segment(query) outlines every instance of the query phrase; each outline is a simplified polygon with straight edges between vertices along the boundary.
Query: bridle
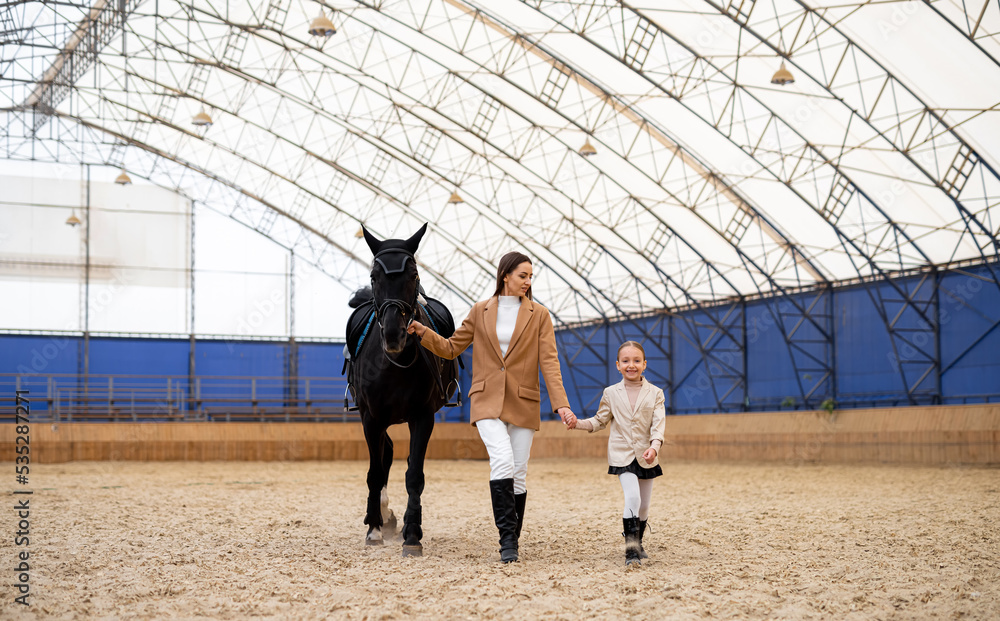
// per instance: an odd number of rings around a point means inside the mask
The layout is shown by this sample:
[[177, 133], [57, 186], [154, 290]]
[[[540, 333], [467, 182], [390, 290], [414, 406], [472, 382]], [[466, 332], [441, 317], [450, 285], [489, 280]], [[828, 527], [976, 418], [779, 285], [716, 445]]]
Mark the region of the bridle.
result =
[[[419, 274], [416, 279], [417, 283], [412, 301], [408, 302], [397, 298], [387, 298], [380, 303], [375, 296], [375, 288], [374, 277], [372, 277], [372, 297], [375, 319], [378, 324], [381, 344], [383, 354], [390, 363], [401, 368], [408, 368], [415, 363], [420, 353], [416, 350], [412, 361], [405, 365], [399, 364], [386, 352], [383, 328], [381, 320], [389, 308], [394, 306], [398, 308], [405, 318], [408, 312], [411, 318], [416, 317], [418, 313], [419, 307], [417, 299], [419, 291]], [[396, 274], [404, 271], [408, 261], [415, 259], [412, 253], [402, 248], [389, 248], [376, 253], [372, 265], [372, 274], [374, 274], [375, 264], [380, 265], [386, 275]], [[382, 256], [391, 255], [403, 255], [399, 260], [398, 264], [390, 268]], [[421, 349], [418, 345], [417, 350]]]
[[[413, 359], [405, 365], [397, 362], [387, 353], [382, 323], [382, 318], [390, 307], [398, 307], [405, 318], [408, 312], [411, 318], [417, 318], [422, 308], [420, 294], [419, 273], [416, 277], [416, 285], [413, 298], [410, 302], [395, 298], [386, 299], [380, 302], [375, 296], [374, 272], [376, 264], [380, 266], [386, 275], [398, 274], [404, 271], [408, 261], [412, 260], [416, 265], [413, 253], [402, 248], [387, 248], [376, 253], [372, 265], [372, 296], [371, 300], [374, 312], [374, 317], [379, 327], [380, 344], [383, 355], [390, 363], [399, 368], [406, 369], [412, 367], [419, 359], [423, 359], [428, 368], [433, 369], [435, 364], [430, 353], [423, 347], [416, 343]], [[448, 392], [440, 373], [432, 373], [437, 383], [438, 389], [447, 401]], [[433, 317], [424, 309], [427, 320], [433, 323]], [[397, 255], [394, 260], [385, 261], [389, 255]], [[426, 320], [421, 316], [421, 322]]]

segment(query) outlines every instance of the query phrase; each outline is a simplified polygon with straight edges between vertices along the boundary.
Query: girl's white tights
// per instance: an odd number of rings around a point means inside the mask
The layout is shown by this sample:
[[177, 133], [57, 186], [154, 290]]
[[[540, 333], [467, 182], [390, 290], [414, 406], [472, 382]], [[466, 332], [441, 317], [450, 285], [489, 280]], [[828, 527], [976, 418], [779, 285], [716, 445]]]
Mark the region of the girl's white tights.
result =
[[652, 491], [653, 479], [645, 479], [641, 480], [635, 475], [631, 473], [623, 473], [618, 476], [624, 493], [624, 501], [623, 518], [639, 517], [639, 519], [645, 521], [648, 517]]

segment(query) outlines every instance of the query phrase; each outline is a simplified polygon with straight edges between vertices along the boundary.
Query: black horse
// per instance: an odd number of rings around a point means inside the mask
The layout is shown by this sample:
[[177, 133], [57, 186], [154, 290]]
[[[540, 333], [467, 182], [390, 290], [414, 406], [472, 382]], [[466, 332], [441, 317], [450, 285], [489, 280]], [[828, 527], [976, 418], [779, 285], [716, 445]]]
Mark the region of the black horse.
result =
[[403, 520], [403, 556], [422, 555], [421, 497], [425, 482], [423, 469], [426, 451], [434, 424], [434, 414], [447, 402], [449, 394], [458, 386], [456, 365], [435, 356], [418, 344], [415, 336], [406, 334], [406, 327], [413, 318], [449, 337], [454, 330], [453, 318], [442, 304], [423, 295], [414, 254], [427, 227], [425, 223], [420, 230], [407, 240], [378, 240], [364, 228], [364, 236], [374, 256], [371, 272], [371, 289], [365, 288], [355, 293], [350, 305], [356, 307], [348, 326], [348, 353], [351, 364], [349, 380], [361, 418], [370, 458], [367, 480], [368, 498], [364, 522], [368, 527], [366, 545], [381, 545], [383, 541], [382, 527], [395, 528], [396, 516], [389, 510], [386, 486], [393, 457], [393, 444], [386, 430], [391, 425], [407, 422], [410, 434], [410, 448], [405, 479], [408, 501]]

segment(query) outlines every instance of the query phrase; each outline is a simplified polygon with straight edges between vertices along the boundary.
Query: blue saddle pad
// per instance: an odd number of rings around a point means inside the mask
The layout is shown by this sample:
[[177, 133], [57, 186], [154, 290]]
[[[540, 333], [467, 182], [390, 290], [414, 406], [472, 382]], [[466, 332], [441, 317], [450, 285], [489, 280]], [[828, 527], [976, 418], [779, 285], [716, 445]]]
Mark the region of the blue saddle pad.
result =
[[346, 333], [348, 350], [350, 354], [351, 358], [356, 358], [364, 341], [373, 330], [378, 328], [374, 319], [374, 305], [372, 300], [368, 300], [357, 307], [352, 313], [348, 321], [347, 329]]

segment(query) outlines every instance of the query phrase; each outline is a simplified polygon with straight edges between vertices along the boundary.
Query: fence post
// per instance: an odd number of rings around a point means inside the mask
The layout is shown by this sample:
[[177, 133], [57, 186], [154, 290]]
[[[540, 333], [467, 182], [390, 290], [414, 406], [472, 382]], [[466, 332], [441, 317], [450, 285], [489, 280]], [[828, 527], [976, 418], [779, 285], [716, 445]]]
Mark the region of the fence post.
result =
[[[311, 393], [311, 382], [310, 378], [305, 378], [305, 398], [306, 416], [307, 418], [311, 412], [312, 414]], [[317, 417], [317, 423], [318, 421], [318, 415]]]
[[258, 406], [256, 394], [256, 378], [251, 378], [251, 392], [252, 414], [253, 416], [257, 416], [258, 412]]

